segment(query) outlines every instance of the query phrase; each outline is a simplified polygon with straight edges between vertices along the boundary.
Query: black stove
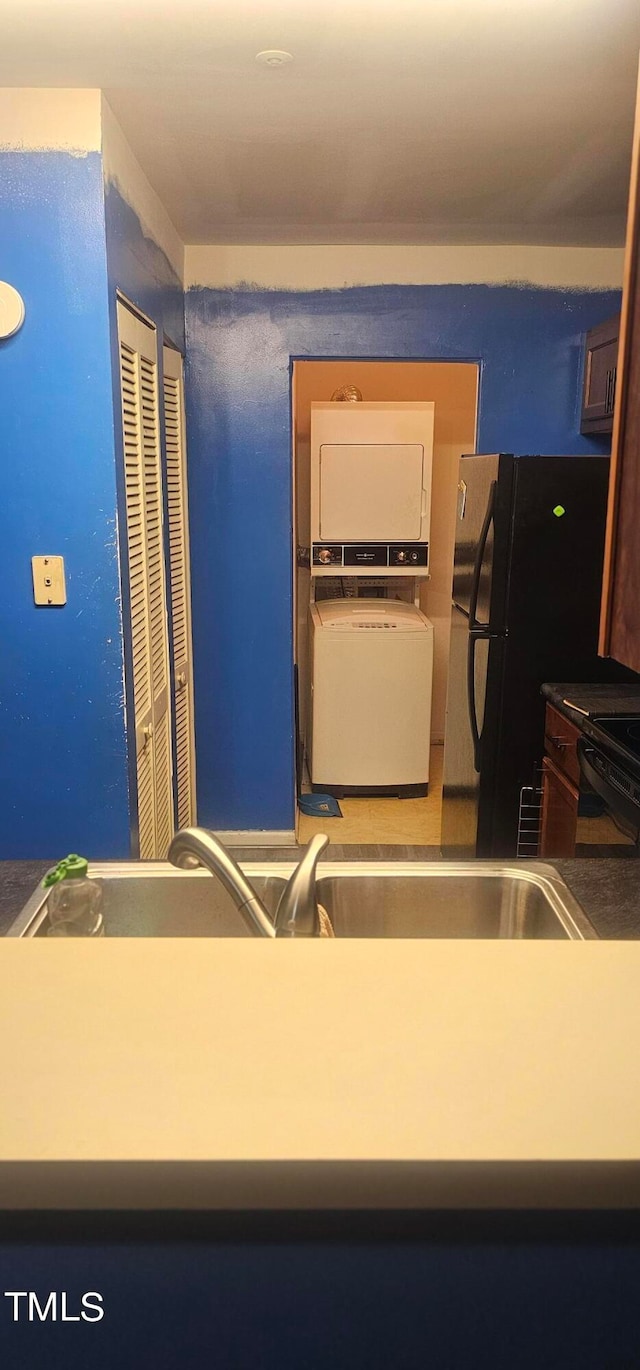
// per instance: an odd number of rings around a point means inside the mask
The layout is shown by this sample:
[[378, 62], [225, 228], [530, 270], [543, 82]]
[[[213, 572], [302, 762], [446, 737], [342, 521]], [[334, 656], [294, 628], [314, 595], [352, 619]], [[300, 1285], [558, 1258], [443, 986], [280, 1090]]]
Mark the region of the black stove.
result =
[[629, 765], [634, 774], [640, 775], [640, 715], [625, 716], [595, 717], [585, 724], [585, 731], [596, 741], [605, 746], [614, 754]]
[[599, 717], [584, 720], [583, 737], [578, 740], [578, 756], [582, 777], [605, 804], [617, 825], [634, 836], [636, 854], [640, 856], [640, 715]]

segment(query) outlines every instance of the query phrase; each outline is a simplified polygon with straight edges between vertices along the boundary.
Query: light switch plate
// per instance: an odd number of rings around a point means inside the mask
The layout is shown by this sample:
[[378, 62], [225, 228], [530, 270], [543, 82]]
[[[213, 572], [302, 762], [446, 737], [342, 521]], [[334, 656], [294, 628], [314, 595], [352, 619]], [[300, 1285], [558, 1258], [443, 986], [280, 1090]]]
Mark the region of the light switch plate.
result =
[[33, 587], [35, 604], [42, 606], [58, 606], [66, 604], [66, 591], [64, 565], [64, 559], [60, 556], [32, 556]]

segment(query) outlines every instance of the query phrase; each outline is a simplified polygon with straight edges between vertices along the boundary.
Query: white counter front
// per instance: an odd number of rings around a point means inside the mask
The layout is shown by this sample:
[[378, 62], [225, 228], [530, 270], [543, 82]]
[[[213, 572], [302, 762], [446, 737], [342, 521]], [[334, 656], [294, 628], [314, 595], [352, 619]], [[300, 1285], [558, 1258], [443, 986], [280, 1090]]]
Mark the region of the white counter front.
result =
[[73, 942], [6, 939], [0, 943], [0, 1019], [3, 1049], [0, 1071], [0, 1208], [24, 1208], [614, 1207], [640, 1206], [640, 943], [467, 941], [124, 939]]

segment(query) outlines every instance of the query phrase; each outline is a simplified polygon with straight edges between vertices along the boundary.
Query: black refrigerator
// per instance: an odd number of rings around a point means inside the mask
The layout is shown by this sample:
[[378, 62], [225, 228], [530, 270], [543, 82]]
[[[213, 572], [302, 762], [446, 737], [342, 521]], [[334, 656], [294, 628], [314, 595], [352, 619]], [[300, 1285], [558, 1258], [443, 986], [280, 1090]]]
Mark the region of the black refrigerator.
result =
[[633, 679], [629, 671], [598, 656], [597, 649], [609, 468], [608, 456], [540, 456], [498, 454], [462, 456], [459, 465], [443, 781], [442, 852], [447, 857], [512, 857], [517, 855], [521, 791], [535, 783], [544, 748], [544, 703], [539, 690], [544, 681], [576, 682]]

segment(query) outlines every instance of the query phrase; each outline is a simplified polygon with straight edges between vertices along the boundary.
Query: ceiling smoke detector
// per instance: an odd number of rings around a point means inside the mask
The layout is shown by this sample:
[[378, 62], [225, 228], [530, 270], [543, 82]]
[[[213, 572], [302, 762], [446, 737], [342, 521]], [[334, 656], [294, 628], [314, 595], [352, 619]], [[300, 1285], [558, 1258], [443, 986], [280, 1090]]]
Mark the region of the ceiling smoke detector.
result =
[[279, 67], [293, 61], [293, 55], [285, 50], [277, 50], [264, 50], [258, 53], [255, 59], [257, 63], [271, 67]]

